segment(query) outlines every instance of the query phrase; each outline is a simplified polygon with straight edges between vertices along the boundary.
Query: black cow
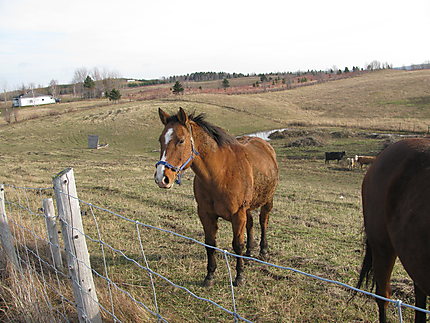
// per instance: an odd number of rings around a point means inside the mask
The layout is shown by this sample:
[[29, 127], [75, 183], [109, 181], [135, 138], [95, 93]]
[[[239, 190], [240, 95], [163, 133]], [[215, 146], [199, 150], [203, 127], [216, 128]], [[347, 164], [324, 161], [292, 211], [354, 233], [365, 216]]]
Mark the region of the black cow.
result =
[[325, 163], [329, 163], [330, 160], [337, 160], [339, 162], [345, 155], [345, 151], [341, 152], [325, 152]]

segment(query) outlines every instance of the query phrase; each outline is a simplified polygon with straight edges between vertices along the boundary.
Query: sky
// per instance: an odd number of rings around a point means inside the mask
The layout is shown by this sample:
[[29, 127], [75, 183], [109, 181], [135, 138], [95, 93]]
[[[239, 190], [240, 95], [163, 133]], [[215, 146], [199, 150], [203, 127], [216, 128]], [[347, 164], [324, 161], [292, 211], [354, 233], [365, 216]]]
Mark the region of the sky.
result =
[[430, 0], [393, 1], [389, 0], [294, 0], [259, 0], [219, 0], [215, 1], [195, 0], [125, 0], [121, 1], [97, 0], [0, 0], [0, 90], [13, 90], [28, 84], [47, 86], [52, 79], [62, 84], [70, 83], [76, 70], [82, 68], [112, 71], [126, 78], [151, 79], [206, 71], [238, 73], [292, 72], [311, 69], [326, 70], [335, 66], [342, 69], [354, 66], [362, 67], [374, 60], [400, 67], [430, 61]]

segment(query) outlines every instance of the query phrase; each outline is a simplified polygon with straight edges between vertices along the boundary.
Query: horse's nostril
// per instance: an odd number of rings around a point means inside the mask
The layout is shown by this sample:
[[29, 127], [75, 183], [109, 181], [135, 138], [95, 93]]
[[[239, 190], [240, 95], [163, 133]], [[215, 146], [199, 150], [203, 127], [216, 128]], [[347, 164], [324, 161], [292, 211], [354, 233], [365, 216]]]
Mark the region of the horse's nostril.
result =
[[169, 178], [166, 176], [164, 176], [163, 179], [163, 183], [167, 185], [168, 183], [169, 185]]

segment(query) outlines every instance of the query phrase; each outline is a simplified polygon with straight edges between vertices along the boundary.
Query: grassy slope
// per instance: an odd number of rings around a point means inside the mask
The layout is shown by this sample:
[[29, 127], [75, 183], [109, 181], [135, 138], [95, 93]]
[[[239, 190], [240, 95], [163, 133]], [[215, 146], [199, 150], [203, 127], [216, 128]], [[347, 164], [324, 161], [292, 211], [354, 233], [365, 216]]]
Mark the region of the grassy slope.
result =
[[405, 71], [385, 71], [365, 74], [360, 77], [324, 83], [313, 86], [296, 89], [292, 91], [272, 92], [261, 94], [238, 96], [225, 96], [205, 94], [185, 98], [191, 100], [232, 107], [286, 124], [293, 122], [300, 122], [312, 125], [339, 125], [353, 127], [367, 127], [394, 129], [398, 130], [399, 123], [403, 123], [402, 129], [413, 130], [413, 123], [417, 130], [427, 130], [427, 124], [430, 117], [430, 70], [409, 72]]
[[[178, 100], [129, 102], [32, 120], [0, 128], [0, 138], [2, 142], [0, 182], [35, 187], [50, 187], [52, 175], [67, 167], [74, 167], [80, 198], [146, 223], [162, 227], [204, 241], [203, 233], [196, 215], [192, 189], [192, 172], [187, 172], [183, 185], [168, 191], [158, 190], [153, 182], [154, 163], [158, 158], [158, 137], [162, 129], [157, 112], [158, 106], [170, 112], [181, 106], [189, 111], [206, 112], [209, 120], [237, 135], [265, 129], [281, 128], [300, 121], [303, 129], [320, 130], [328, 134], [323, 137], [324, 147], [285, 148], [287, 139], [272, 141], [277, 151], [281, 173], [268, 237], [271, 250], [271, 262], [296, 268], [354, 285], [361, 260], [362, 222], [360, 196], [360, 185], [364, 171], [348, 171], [336, 164], [326, 166], [321, 160], [324, 150], [347, 150], [348, 155], [359, 153], [375, 153], [380, 149], [381, 141], [354, 136], [347, 138], [334, 138], [327, 133], [339, 129], [334, 126], [367, 127], [386, 129], [398, 127], [398, 122], [414, 121], [427, 131], [430, 71], [387, 71], [288, 91], [245, 96], [209, 95], [185, 95]], [[376, 307], [372, 301], [360, 296], [347, 305], [349, 293], [342, 288], [322, 283], [287, 272], [282, 272], [254, 264], [246, 268], [247, 285], [235, 290], [240, 314], [254, 321], [334, 322], [376, 320]], [[231, 309], [231, 298], [223, 258], [219, 258], [218, 280], [216, 286], [208, 290], [198, 286], [204, 275], [206, 265], [205, 252], [202, 248], [164, 234], [145, 230], [144, 243], [150, 267], [200, 295], [210, 298]], [[172, 322], [211, 320], [220, 321], [232, 319], [212, 307], [195, 300], [157, 280], [159, 302], [162, 315]], [[112, 245], [138, 258], [139, 250], [134, 226], [119, 221], [110, 215], [96, 212], [102, 229], [102, 237]], [[146, 301], [150, 296], [147, 275], [125, 264], [118, 256], [109, 255], [110, 276]], [[394, 291], [405, 301], [411, 302], [411, 290], [404, 271], [398, 266], [394, 278]], [[218, 243], [221, 248], [231, 250], [231, 225], [221, 220]], [[110, 143], [108, 148], [95, 151], [86, 149], [87, 134], [99, 134], [102, 142]], [[91, 245], [93, 266], [102, 271], [100, 253], [97, 246]], [[89, 233], [96, 236], [90, 217], [84, 219]], [[405, 311], [409, 320], [412, 313]]]

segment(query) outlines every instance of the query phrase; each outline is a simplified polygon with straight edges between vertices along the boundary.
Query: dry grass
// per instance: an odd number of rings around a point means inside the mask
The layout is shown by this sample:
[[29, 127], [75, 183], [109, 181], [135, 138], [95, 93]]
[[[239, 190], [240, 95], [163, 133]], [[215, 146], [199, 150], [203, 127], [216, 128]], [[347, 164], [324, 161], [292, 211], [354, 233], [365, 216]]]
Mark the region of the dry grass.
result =
[[[43, 277], [37, 273], [34, 267], [24, 269], [22, 273], [10, 268], [4, 270], [0, 284], [1, 306], [0, 318], [2, 322], [63, 322], [66, 317], [72, 321], [77, 319], [76, 312], [72, 306], [59, 302], [60, 297], [46, 286], [49, 285], [55, 285], [56, 281], [47, 277]], [[62, 285], [61, 290], [62, 294], [73, 300], [66, 285]]]
[[[203, 242], [203, 231], [196, 215], [196, 207], [192, 190], [192, 172], [186, 172], [183, 185], [168, 191], [160, 191], [153, 182], [154, 165], [158, 157], [158, 137], [161, 131], [157, 108], [175, 112], [180, 105], [187, 110], [207, 113], [209, 120], [237, 135], [268, 129], [289, 127], [295, 130], [295, 136], [273, 140], [280, 166], [280, 181], [269, 226], [270, 261], [354, 285], [362, 255], [362, 221], [360, 197], [360, 185], [364, 172], [359, 170], [348, 171], [341, 163], [323, 164], [324, 151], [346, 150], [348, 156], [359, 154], [377, 155], [385, 139], [371, 139], [362, 134], [370, 128], [382, 130], [397, 129], [395, 122], [417, 122], [423, 130], [428, 121], [426, 100], [415, 100], [411, 98], [429, 97], [429, 71], [406, 72], [400, 71], [385, 71], [283, 92], [249, 95], [186, 95], [177, 100], [127, 102], [36, 119], [0, 128], [0, 139], [4, 143], [0, 160], [9, 167], [0, 168], [0, 182], [33, 187], [51, 187], [51, 176], [67, 167], [74, 168], [80, 198], [144, 223], [168, 229]], [[239, 313], [254, 322], [373, 322], [378, 318], [373, 300], [360, 296], [348, 303], [350, 293], [343, 288], [253, 263], [245, 268], [246, 284], [235, 291]], [[150, 268], [198, 294], [231, 309], [231, 294], [224, 260], [220, 256], [216, 285], [208, 290], [200, 285], [205, 273], [206, 259], [204, 248], [168, 234], [148, 229], [141, 229], [142, 240]], [[155, 283], [160, 313], [171, 322], [229, 321], [233, 318], [208, 304], [194, 299], [157, 277]], [[98, 237], [91, 213], [95, 213], [103, 240], [134, 258], [143, 261], [134, 224], [125, 222], [110, 214], [81, 206], [87, 215], [84, 219], [85, 230], [92, 237]], [[153, 309], [151, 287], [147, 273], [129, 263], [112, 251], [107, 251], [109, 278]], [[147, 320], [150, 316], [121, 293], [114, 293], [115, 311], [127, 321]], [[409, 303], [413, 302], [410, 281], [399, 264], [393, 275], [395, 296]], [[220, 220], [218, 246], [224, 249], [231, 250], [231, 224]], [[99, 272], [104, 273], [104, 264], [99, 244], [89, 243], [92, 265]], [[286, 147], [287, 142], [313, 135], [322, 140], [323, 146]], [[109, 147], [101, 150], [87, 150], [88, 134], [98, 134], [102, 142], [109, 143]], [[110, 308], [110, 297], [106, 282], [96, 279], [101, 302]], [[4, 297], [8, 315], [21, 306], [9, 297]], [[36, 210], [41, 202], [38, 194], [31, 195]], [[405, 320], [411, 320], [413, 313], [405, 309]], [[390, 318], [395, 319], [395, 310], [390, 306]], [[33, 224], [31, 216], [25, 225]], [[234, 258], [229, 262], [234, 269]], [[18, 219], [26, 218], [24, 213]]]

